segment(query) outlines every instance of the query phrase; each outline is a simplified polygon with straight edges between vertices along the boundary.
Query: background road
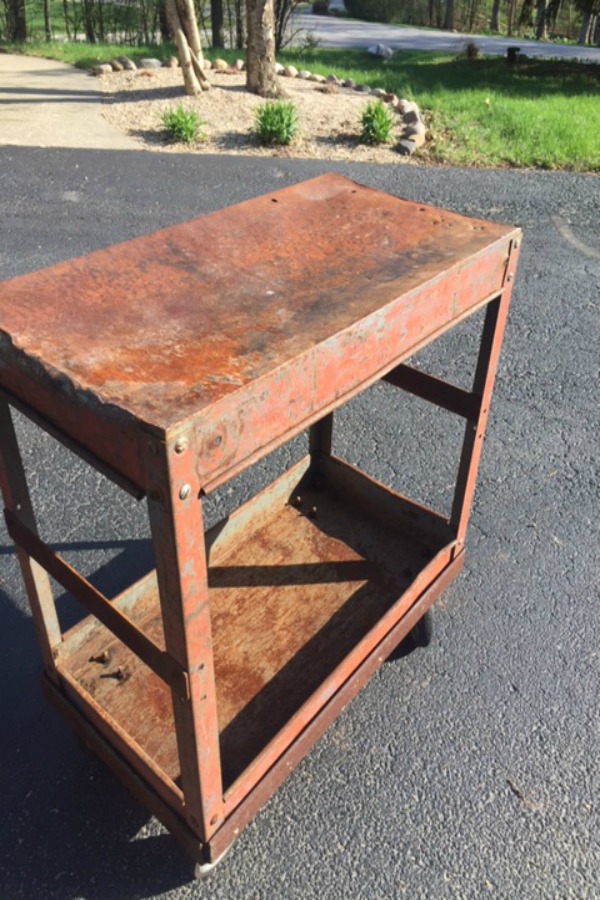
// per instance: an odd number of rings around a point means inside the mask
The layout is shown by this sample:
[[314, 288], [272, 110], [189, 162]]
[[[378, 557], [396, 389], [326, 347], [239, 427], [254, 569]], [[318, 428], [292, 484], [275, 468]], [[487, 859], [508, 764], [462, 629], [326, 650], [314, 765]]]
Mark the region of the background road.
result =
[[[349, 48], [366, 48], [373, 44], [383, 43], [397, 50], [427, 50], [460, 54], [467, 42], [475, 42], [483, 54], [505, 55], [507, 47], [519, 47], [521, 52], [532, 57], [557, 57], [563, 59], [578, 59], [590, 62], [600, 63], [600, 47], [580, 46], [515, 38], [492, 37], [433, 29], [416, 28], [408, 25], [401, 26], [367, 22], [350, 19], [313, 15], [308, 6], [295, 19], [303, 32], [311, 34], [318, 39], [321, 47], [338, 49]], [[344, 9], [343, 2], [333, 1], [332, 8]], [[301, 43], [302, 35], [294, 42]]]
[[[597, 230], [600, 180], [591, 175], [338, 165], [287, 160], [201, 157], [189, 155], [1, 147], [0, 152], [0, 272], [4, 279], [332, 169], [401, 196], [523, 226], [525, 235], [468, 540], [465, 571], [436, 608], [433, 645], [385, 664], [243, 834], [208, 883], [191, 882], [191, 866], [179, 848], [95, 759], [80, 748], [67, 727], [41, 699], [39, 687], [40, 661], [12, 548], [3, 529], [0, 535], [0, 791], [4, 803], [0, 839], [0, 895], [13, 900], [87, 900], [279, 898], [514, 898], [598, 898], [600, 894], [600, 738], [598, 699], [600, 695], [599, 456], [600, 237]], [[143, 510], [19, 419], [42, 535], [108, 592], [148, 566]], [[386, 482], [443, 508], [448, 505], [461, 432], [452, 419], [379, 385], [338, 417], [336, 448]], [[474, 323], [467, 323], [420, 357], [431, 371], [468, 385]], [[217, 497], [208, 513], [213, 520], [300, 451], [298, 440]]]

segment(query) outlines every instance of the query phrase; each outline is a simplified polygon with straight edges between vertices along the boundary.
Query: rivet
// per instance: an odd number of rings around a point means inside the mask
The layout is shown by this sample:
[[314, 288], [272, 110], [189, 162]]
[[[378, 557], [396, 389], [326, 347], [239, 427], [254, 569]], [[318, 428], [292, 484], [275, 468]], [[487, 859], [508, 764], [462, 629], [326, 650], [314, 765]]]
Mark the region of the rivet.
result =
[[180, 488], [179, 495], [179, 499], [183, 500], [187, 499], [191, 492], [191, 486], [186, 483]]
[[302, 501], [302, 496], [298, 495], [294, 497], [292, 502], [295, 507], [299, 507], [301, 505]]
[[182, 438], [175, 443], [174, 449], [176, 453], [179, 454], [183, 453], [187, 448], [188, 444], [186, 439]]
[[514, 243], [514, 249], [518, 249], [520, 244], [519, 240], [515, 240]]
[[222, 437], [221, 435], [217, 435], [214, 439], [214, 442], [213, 442], [215, 446], [219, 446], [222, 442]]
[[213, 825], [215, 825], [218, 821], [218, 817], [219, 816], [215, 815], [210, 819], [210, 824]]
[[314, 506], [310, 508], [309, 512], [309, 516], [312, 518], [316, 518], [317, 514], [317, 508], [318, 507]]
[[508, 282], [512, 281], [513, 275], [512, 273], [508, 273], [507, 276], [507, 282]]

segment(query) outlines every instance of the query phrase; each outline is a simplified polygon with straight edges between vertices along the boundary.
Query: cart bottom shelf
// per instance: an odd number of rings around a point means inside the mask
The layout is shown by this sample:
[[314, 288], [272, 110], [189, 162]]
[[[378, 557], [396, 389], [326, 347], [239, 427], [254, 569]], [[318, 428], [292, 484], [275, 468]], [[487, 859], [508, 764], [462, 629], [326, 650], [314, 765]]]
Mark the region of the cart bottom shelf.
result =
[[[223, 779], [225, 792], [307, 702], [324, 704], [336, 688], [331, 676], [393, 611], [396, 621], [450, 560], [452, 544], [446, 529], [433, 517], [428, 531], [420, 510], [418, 528], [398, 528], [398, 517], [374, 515], [370, 503], [361, 503], [327, 482], [317, 490], [303, 485], [301, 500], [289, 502], [298, 488], [271, 496], [268, 511], [256, 517], [255, 525], [236, 530], [212, 547], [209, 570], [210, 599]], [[100, 623], [95, 623], [86, 636], [61, 655], [59, 668], [115, 722], [173, 782], [178, 782], [179, 768], [170, 693], [166, 685]], [[139, 585], [129, 615], [155, 642], [164, 645], [156, 579], [153, 573]], [[409, 503], [387, 492], [388, 503]]]

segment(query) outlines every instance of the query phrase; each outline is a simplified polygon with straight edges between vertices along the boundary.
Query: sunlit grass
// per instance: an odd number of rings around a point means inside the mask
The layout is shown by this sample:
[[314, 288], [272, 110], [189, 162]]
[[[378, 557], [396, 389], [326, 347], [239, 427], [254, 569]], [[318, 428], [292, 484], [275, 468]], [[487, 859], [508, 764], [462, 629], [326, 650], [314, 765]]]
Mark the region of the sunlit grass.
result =
[[[577, 171], [600, 171], [600, 65], [563, 61], [530, 60], [520, 65], [508, 66], [505, 59], [487, 57], [471, 60], [438, 53], [416, 52], [398, 52], [391, 61], [383, 61], [359, 50], [343, 51], [314, 49], [283, 51], [279, 61], [325, 75], [332, 73], [415, 100], [426, 116], [430, 139], [419, 157], [425, 161], [471, 166], [505, 166], [567, 169]], [[37, 43], [11, 49], [62, 60], [86, 68], [120, 55], [127, 55], [136, 60], [148, 55], [164, 59], [174, 52], [173, 45], [125, 47], [76, 43]], [[209, 51], [205, 55], [210, 59], [221, 56], [230, 61], [241, 55], [240, 51]]]

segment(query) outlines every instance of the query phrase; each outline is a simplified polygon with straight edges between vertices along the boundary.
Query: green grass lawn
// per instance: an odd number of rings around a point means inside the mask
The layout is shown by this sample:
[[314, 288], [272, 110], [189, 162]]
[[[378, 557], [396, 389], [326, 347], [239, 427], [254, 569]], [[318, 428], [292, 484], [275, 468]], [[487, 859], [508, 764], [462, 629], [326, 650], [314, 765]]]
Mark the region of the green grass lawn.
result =
[[[421, 158], [434, 162], [465, 166], [526, 167], [580, 171], [600, 171], [600, 66], [566, 61], [531, 60], [513, 67], [508, 66], [504, 58], [485, 57], [469, 60], [436, 53], [404, 52], [385, 62], [362, 51], [315, 50], [286, 50], [277, 57], [280, 61], [326, 75], [333, 72], [342, 78], [350, 78], [415, 100], [425, 114], [431, 138]], [[145, 56], [165, 58], [175, 52], [171, 45], [140, 47], [56, 43], [52, 44], [29, 44], [19, 49], [32, 54], [55, 58], [87, 68], [121, 54], [137, 59]], [[206, 51], [208, 59], [219, 55], [232, 61], [240, 51]]]
[[316, 51], [281, 54], [287, 62], [325, 74], [331, 72], [415, 100], [425, 114], [432, 138], [428, 151], [431, 160], [462, 165], [558, 168], [582, 171], [600, 171], [600, 66], [566, 61], [531, 60], [513, 67], [508, 66], [504, 58], [486, 57], [470, 60], [437, 53], [413, 52], [396, 53], [393, 59], [384, 62], [361, 51]]

